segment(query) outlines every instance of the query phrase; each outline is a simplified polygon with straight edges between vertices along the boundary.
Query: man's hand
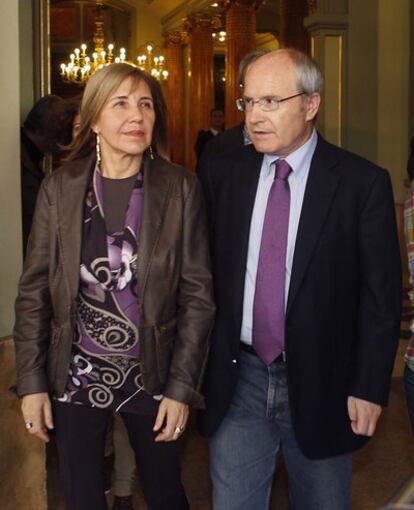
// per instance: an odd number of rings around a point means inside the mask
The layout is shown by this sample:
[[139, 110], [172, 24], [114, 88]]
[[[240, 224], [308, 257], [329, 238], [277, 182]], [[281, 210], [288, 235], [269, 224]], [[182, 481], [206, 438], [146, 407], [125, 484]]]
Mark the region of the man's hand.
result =
[[37, 393], [33, 394], [25, 395], [22, 400], [22, 412], [25, 423], [29, 433], [36, 436], [45, 442], [49, 442], [49, 436], [47, 432], [48, 428], [50, 430], [54, 428], [51, 406], [50, 400], [47, 393]]
[[164, 397], [160, 404], [153, 430], [156, 432], [161, 431], [157, 435], [155, 439], [156, 442], [177, 440], [185, 428], [189, 414], [188, 405], [182, 403], [166, 397]]
[[354, 433], [358, 435], [373, 436], [375, 431], [377, 422], [382, 410], [381, 406], [377, 404], [351, 396], [348, 396], [348, 412], [351, 423], [351, 427]]

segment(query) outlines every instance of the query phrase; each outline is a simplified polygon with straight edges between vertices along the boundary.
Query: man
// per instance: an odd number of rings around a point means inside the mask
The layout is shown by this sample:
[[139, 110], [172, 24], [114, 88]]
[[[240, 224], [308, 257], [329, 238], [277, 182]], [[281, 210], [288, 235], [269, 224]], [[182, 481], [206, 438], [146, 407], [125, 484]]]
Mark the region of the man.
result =
[[32, 222], [38, 192], [44, 176], [42, 165], [45, 154], [58, 155], [61, 149], [60, 145], [68, 144], [71, 139], [71, 126], [69, 112], [70, 105], [63, 99], [55, 95], [48, 95], [37, 101], [26, 117], [21, 130], [21, 185], [23, 236], [23, 249], [25, 253]]
[[223, 131], [224, 123], [224, 114], [222, 110], [218, 109], [212, 109], [210, 112], [210, 126], [208, 130], [200, 130], [198, 133], [194, 148], [197, 158], [197, 166], [200, 161], [206, 144], [208, 142], [216, 136]]
[[388, 172], [357, 156], [332, 145], [317, 134], [314, 125], [321, 99], [322, 77], [318, 68], [306, 55], [294, 50], [277, 50], [259, 58], [248, 67], [240, 107], [246, 114], [246, 124], [252, 143], [235, 153], [218, 155], [205, 161], [200, 173], [207, 200], [209, 214], [217, 313], [205, 386], [206, 408], [200, 417], [200, 432], [210, 437], [211, 468], [214, 510], [262, 510], [268, 507], [274, 470], [279, 451], [283, 449], [289, 479], [291, 500], [295, 510], [342, 510], [350, 507], [351, 452], [364, 445], [375, 429], [382, 406], [386, 405], [399, 330], [401, 286], [400, 258], [391, 185]]

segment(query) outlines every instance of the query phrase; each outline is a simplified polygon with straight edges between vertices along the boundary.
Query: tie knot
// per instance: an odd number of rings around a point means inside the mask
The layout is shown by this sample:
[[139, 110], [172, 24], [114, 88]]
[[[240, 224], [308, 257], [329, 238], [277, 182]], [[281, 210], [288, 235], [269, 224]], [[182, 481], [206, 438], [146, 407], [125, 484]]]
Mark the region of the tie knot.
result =
[[285, 159], [279, 159], [277, 160], [275, 166], [276, 164], [275, 178], [283, 180], [287, 180], [288, 177], [292, 170], [290, 166]]

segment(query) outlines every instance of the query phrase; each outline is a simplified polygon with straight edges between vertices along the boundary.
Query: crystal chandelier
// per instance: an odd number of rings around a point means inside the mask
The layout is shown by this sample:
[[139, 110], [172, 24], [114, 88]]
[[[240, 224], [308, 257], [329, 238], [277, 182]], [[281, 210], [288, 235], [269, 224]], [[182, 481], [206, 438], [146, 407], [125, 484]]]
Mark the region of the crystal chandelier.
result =
[[70, 55], [70, 62], [60, 64], [60, 74], [62, 79], [66, 82], [80, 85], [84, 85], [95, 71], [108, 64], [122, 62], [126, 61], [126, 52], [124, 48], [120, 48], [119, 56], [114, 57], [114, 44], [109, 44], [105, 51], [104, 42], [104, 19], [102, 11], [102, 0], [97, 0], [94, 23], [95, 27], [93, 40], [94, 44], [94, 51], [90, 57], [87, 53], [87, 45], [83, 44]]
[[154, 45], [151, 43], [147, 43], [146, 47], [144, 52], [137, 56], [137, 66], [141, 69], [146, 71], [159, 81], [163, 80], [164, 82], [168, 77], [168, 71], [165, 66], [166, 62], [164, 56], [158, 52], [154, 52]]

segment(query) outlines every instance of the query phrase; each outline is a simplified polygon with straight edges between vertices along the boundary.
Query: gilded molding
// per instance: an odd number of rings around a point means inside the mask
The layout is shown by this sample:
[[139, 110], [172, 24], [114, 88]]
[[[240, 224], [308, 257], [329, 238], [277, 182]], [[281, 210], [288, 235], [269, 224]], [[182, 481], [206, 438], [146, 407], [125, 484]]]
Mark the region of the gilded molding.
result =
[[189, 32], [195, 28], [205, 28], [209, 29], [213, 31], [221, 28], [221, 21], [220, 16], [216, 15], [210, 15], [204, 12], [195, 12], [188, 15], [183, 25], [185, 30]]
[[165, 40], [165, 44], [176, 45], [183, 45], [187, 43], [187, 34], [185, 30], [176, 30], [168, 32], [167, 32], [163, 34]]
[[223, 11], [229, 9], [231, 5], [235, 5], [238, 7], [246, 9], [252, 9], [258, 10], [261, 6], [265, 4], [267, 0], [220, 0], [220, 6]]

